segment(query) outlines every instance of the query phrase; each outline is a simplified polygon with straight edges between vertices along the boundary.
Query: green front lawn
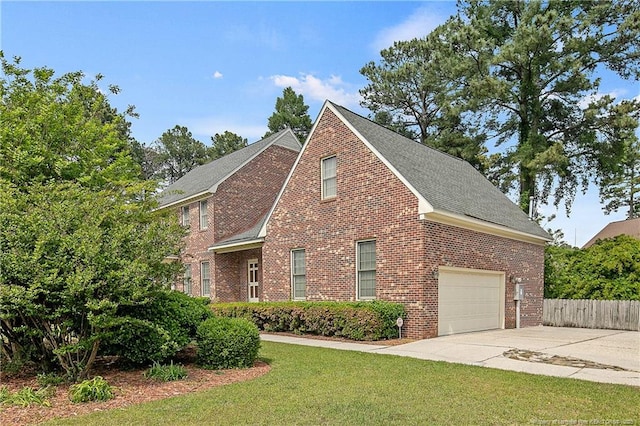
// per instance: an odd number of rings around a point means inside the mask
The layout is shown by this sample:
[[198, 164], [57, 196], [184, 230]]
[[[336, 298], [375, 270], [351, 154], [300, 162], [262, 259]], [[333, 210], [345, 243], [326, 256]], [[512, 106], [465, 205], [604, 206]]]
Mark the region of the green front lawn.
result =
[[260, 357], [273, 365], [270, 373], [255, 380], [224, 386], [193, 394], [75, 418], [56, 421], [50, 424], [149, 425], [233, 424], [270, 425], [299, 424], [415, 425], [432, 424], [553, 424], [578, 424], [570, 421], [584, 421], [588, 424], [640, 424], [640, 389], [628, 386], [602, 384], [570, 379], [554, 378], [500, 370], [391, 356], [264, 342]]

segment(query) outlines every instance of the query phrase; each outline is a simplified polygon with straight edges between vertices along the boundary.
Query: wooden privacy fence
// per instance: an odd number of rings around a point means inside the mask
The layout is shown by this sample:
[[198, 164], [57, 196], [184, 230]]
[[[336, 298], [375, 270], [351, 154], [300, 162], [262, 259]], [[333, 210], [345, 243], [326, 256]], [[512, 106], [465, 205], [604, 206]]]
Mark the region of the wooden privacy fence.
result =
[[640, 331], [640, 301], [620, 300], [584, 300], [562, 299], [544, 299], [543, 306], [543, 324], [551, 326], [592, 328], [599, 329], [614, 329]]

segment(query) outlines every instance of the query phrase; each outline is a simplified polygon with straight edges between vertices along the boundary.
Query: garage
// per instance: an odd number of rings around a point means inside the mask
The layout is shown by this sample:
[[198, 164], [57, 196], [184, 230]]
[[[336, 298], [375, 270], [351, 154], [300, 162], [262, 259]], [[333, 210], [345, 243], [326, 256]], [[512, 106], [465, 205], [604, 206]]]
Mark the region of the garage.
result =
[[505, 276], [502, 272], [455, 268], [448, 268], [440, 267], [438, 279], [438, 336], [468, 332], [504, 328], [504, 286]]

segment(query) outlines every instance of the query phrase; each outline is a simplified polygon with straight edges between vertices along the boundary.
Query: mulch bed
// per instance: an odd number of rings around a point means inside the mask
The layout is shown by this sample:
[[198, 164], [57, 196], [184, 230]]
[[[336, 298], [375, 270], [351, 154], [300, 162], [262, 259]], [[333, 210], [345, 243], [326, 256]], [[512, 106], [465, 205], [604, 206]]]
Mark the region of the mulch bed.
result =
[[[97, 411], [111, 410], [145, 402], [163, 399], [233, 383], [254, 379], [269, 372], [271, 366], [258, 360], [251, 369], [207, 370], [199, 368], [188, 359], [181, 363], [188, 370], [188, 378], [170, 382], [161, 382], [146, 378], [142, 375], [146, 369], [124, 370], [118, 367], [112, 360], [100, 359], [91, 371], [90, 377], [101, 376], [111, 385], [115, 387], [115, 398], [104, 402], [72, 403], [69, 399], [69, 384], [56, 386], [54, 395], [48, 398], [50, 406], [33, 405], [26, 407], [0, 404], [0, 426], [36, 424], [56, 418], [73, 417]], [[0, 386], [6, 386], [12, 393], [26, 386], [38, 389], [35, 371], [25, 371], [15, 375], [0, 374]]]

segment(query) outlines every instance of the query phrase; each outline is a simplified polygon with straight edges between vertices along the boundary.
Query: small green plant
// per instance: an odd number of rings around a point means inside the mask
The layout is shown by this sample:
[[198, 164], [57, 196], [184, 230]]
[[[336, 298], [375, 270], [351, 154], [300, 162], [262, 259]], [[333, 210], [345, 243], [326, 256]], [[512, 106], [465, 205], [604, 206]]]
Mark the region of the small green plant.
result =
[[0, 387], [0, 404], [2, 404], [9, 401], [11, 394], [7, 386], [5, 385], [1, 386]]
[[152, 366], [144, 373], [144, 377], [147, 378], [166, 382], [170, 381], [174, 381], [186, 378], [188, 375], [187, 371], [185, 367], [181, 365], [174, 365], [172, 360], [169, 365], [162, 365], [158, 362], [154, 362]]
[[113, 398], [114, 396], [113, 388], [102, 376], [97, 376], [92, 379], [86, 380], [80, 383], [73, 385], [70, 389], [70, 400], [74, 403], [79, 403], [93, 401], [105, 401]]
[[23, 407], [27, 407], [33, 404], [46, 406], [50, 406], [50, 402], [48, 400], [52, 393], [51, 388], [47, 387], [36, 390], [30, 387], [24, 387], [17, 392], [11, 393], [6, 386], [0, 387], [0, 403], [14, 405], [18, 405]]
[[65, 377], [62, 376], [54, 372], [47, 373], [42, 373], [38, 374], [36, 379], [38, 384], [41, 388], [48, 386], [58, 386], [66, 381]]

